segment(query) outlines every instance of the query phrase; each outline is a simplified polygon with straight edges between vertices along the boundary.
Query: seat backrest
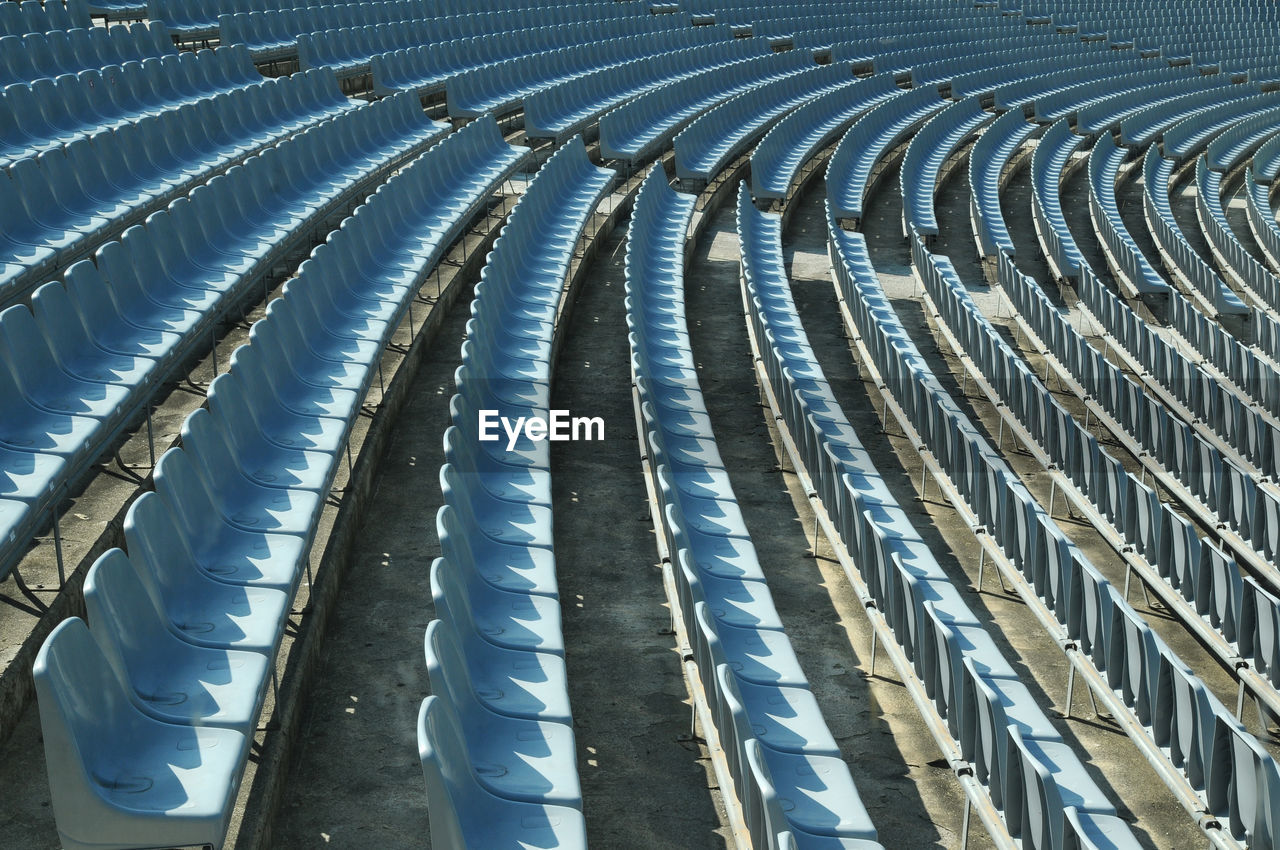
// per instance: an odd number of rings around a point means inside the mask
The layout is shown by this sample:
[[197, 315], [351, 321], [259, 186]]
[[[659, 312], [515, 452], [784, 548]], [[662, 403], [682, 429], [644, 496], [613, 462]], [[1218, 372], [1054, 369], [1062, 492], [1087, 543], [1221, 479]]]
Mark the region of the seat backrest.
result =
[[446, 701], [430, 695], [422, 703], [418, 714], [417, 734], [420, 760], [427, 788], [432, 847], [467, 847], [467, 837], [459, 817], [459, 798], [467, 792], [463, 774], [468, 771], [469, 757], [462, 739], [460, 725]]
[[122, 757], [146, 735], [141, 716], [130, 704], [126, 691], [83, 620], [72, 616], [55, 627], [42, 646], [32, 667], [37, 694], [55, 817], [64, 822], [73, 822], [80, 813], [94, 811], [99, 803], [93, 786], [110, 781], [118, 774]]
[[[460, 716], [474, 717], [477, 722], [484, 723], [481, 716], [491, 713], [477, 696], [475, 686], [470, 677], [470, 666], [451, 623], [436, 619], [429, 624], [424, 637], [424, 650], [432, 691], [447, 701]], [[484, 729], [483, 725], [476, 728]]]
[[786, 816], [768, 770], [762, 745], [753, 737], [745, 742], [746, 763], [749, 771], [751, 793], [756, 798], [751, 805], [759, 814], [752, 826], [752, 847], [769, 848], [776, 846], [779, 834], [790, 831]]
[[43, 285], [34, 291], [31, 298], [32, 312], [42, 331], [57, 351], [69, 355], [85, 341], [85, 330], [64, 285], [54, 280]]
[[433, 561], [429, 571], [429, 577], [434, 606], [438, 616], [448, 619], [460, 630], [475, 631], [476, 625], [472, 614], [469, 595], [456, 574], [456, 569], [444, 557], [437, 557]]
[[[754, 732], [739, 690], [737, 681], [729, 664], [719, 664], [708, 676], [699, 671], [704, 681], [704, 687], [716, 724], [716, 730], [735, 782], [746, 785], [738, 789], [741, 796], [751, 797], [748, 791], [752, 784], [751, 772], [746, 759], [746, 742], [754, 737]], [[757, 822], [764, 816], [761, 810], [750, 811], [760, 804], [758, 799], [754, 801], [743, 800], [745, 817], [754, 834], [753, 819]]]
[[143, 554], [153, 553], [158, 557], [162, 552], [169, 561], [191, 558], [185, 550], [186, 536], [193, 526], [218, 520], [218, 509], [183, 448], [175, 447], [165, 452], [157, 463], [154, 475], [155, 491], [142, 494], [130, 507], [125, 519], [124, 532], [130, 553], [135, 562]]
[[12, 2], [0, 3], [0, 36], [22, 36], [28, 31], [23, 9], [25, 5]]
[[242, 480], [237, 470], [237, 460], [226, 434], [210, 412], [204, 408], [198, 408], [185, 419], [181, 427], [182, 443], [184, 450], [205, 483], [207, 489], [221, 494], [225, 497], [232, 498], [236, 487]]
[[87, 0], [67, 0], [65, 2], [72, 27], [79, 28], [86, 28], [92, 26], [92, 21]]
[[169, 633], [129, 558], [120, 548], [113, 548], [98, 558], [88, 572], [84, 586], [84, 597], [91, 631], [103, 653], [122, 682], [134, 681], [131, 668], [138, 672], [146, 668], [161, 669], [170, 662], [170, 657], [161, 649], [176, 639]]
[[0, 346], [15, 364], [23, 364], [20, 377], [23, 383], [40, 380], [40, 371], [53, 363], [53, 355], [49, 344], [26, 305], [17, 304], [0, 312]]

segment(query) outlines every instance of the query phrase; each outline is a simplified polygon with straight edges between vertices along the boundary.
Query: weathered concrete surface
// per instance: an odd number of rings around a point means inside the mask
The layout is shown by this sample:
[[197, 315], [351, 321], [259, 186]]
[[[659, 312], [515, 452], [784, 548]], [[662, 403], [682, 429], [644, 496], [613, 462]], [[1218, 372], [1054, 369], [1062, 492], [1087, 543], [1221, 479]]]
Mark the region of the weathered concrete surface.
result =
[[724, 847], [727, 833], [718, 791], [707, 791], [713, 782], [704, 747], [690, 735], [691, 709], [673, 636], [648, 506], [633, 413], [623, 287], [624, 232], [620, 229], [603, 246], [578, 298], [557, 369], [552, 405], [577, 415], [604, 418], [605, 441], [554, 443], [552, 449], [556, 555], [571, 700], [589, 841], [592, 847]]
[[274, 830], [273, 847], [422, 847], [427, 835], [426, 803], [416, 745], [416, 717], [419, 704], [428, 691], [422, 638], [432, 610], [427, 568], [439, 552], [434, 516], [441, 499], [436, 471], [443, 461], [442, 434], [448, 423], [448, 404], [468, 309], [464, 301], [451, 311], [426, 356], [383, 461], [367, 520], [353, 548], [351, 564], [325, 638], [324, 659], [307, 700], [307, 711]]

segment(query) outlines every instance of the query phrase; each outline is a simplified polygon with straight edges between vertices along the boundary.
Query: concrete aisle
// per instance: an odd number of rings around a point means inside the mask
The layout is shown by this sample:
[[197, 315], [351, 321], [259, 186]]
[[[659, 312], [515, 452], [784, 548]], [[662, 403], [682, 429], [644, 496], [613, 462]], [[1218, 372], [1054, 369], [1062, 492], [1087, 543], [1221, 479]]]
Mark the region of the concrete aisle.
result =
[[633, 413], [624, 296], [625, 227], [619, 227], [603, 247], [577, 298], [557, 368], [552, 407], [605, 420], [605, 441], [559, 442], [552, 445], [555, 544], [570, 690], [589, 842], [592, 847], [725, 848], [727, 831], [718, 791], [707, 791], [714, 782], [704, 750], [690, 735], [691, 712], [663, 588], [644, 483]]
[[421, 848], [429, 845], [425, 788], [417, 753], [416, 720], [419, 703], [430, 692], [423, 649], [424, 630], [433, 616], [428, 571], [439, 550], [434, 518], [442, 500], [437, 475], [443, 460], [442, 436], [449, 423], [448, 406], [470, 303], [464, 298], [455, 304], [425, 357], [378, 473], [377, 488], [325, 637], [324, 658], [310, 694], [306, 718], [275, 825], [272, 846], [280, 848]]

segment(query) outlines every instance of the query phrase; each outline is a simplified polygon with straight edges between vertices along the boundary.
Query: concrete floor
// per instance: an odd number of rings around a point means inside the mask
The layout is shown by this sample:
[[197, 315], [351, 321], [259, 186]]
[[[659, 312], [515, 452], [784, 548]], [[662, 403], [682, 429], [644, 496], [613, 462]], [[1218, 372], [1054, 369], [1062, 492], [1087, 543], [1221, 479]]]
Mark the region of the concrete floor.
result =
[[437, 475], [443, 460], [442, 435], [448, 424], [448, 404], [468, 309], [464, 301], [453, 308], [427, 355], [380, 470], [377, 488], [325, 639], [324, 660], [310, 696], [295, 761], [287, 779], [284, 799], [273, 829], [273, 845], [282, 848], [336, 847], [344, 848], [421, 846], [427, 834], [426, 804], [416, 742], [416, 718], [419, 705], [428, 692], [422, 637], [433, 613], [427, 569], [439, 552], [434, 515], [442, 500]]
[[623, 287], [624, 229], [620, 228], [605, 244], [578, 297], [557, 368], [552, 407], [605, 419], [605, 441], [555, 443], [552, 451], [556, 554], [570, 690], [589, 843], [594, 847], [727, 847], [727, 822], [704, 745], [690, 734], [691, 708], [670, 621], [644, 483], [633, 413]]

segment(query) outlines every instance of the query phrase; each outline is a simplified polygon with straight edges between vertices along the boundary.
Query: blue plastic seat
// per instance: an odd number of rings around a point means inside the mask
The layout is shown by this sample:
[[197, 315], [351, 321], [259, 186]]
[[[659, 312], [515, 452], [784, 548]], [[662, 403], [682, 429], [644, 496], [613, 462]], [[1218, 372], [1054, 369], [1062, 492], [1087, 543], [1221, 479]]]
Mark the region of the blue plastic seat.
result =
[[219, 422], [208, 410], [198, 409], [188, 416], [181, 428], [183, 450], [217, 501], [221, 515], [233, 525], [249, 531], [309, 536], [324, 504], [321, 492], [279, 485], [274, 479], [285, 473], [285, 469], [263, 459], [264, 466], [251, 465], [248, 472], [245, 467], [249, 459], [242, 456], [227, 429], [227, 424]]
[[678, 549], [677, 554], [679, 577], [677, 589], [681, 596], [681, 607], [686, 616], [692, 616], [697, 601], [705, 601], [712, 616], [720, 623], [735, 627], [781, 631], [783, 627], [766, 584], [761, 581], [746, 581], [699, 574], [688, 550]]
[[274, 308], [280, 299], [269, 304], [267, 318], [256, 322], [250, 330], [251, 347], [259, 347], [265, 358], [283, 368], [296, 379], [317, 389], [350, 391], [362, 398], [373, 376], [365, 364], [342, 359], [336, 353], [325, 351], [333, 357], [322, 356], [309, 346], [305, 334], [292, 319], [286, 308]]
[[0, 396], [6, 399], [0, 422], [0, 445], [21, 452], [41, 452], [60, 456], [69, 462], [79, 463], [87, 458], [89, 448], [100, 434], [103, 426], [100, 420], [83, 415], [52, 411], [38, 404], [24, 393], [24, 385], [19, 376], [20, 368], [6, 356], [0, 356]]
[[1005, 802], [1006, 821], [1012, 833], [1021, 837], [1023, 846], [1035, 850], [1047, 850], [1063, 846], [1065, 811], [1072, 808], [1084, 812], [1113, 815], [1115, 810], [1079, 762], [1070, 746], [1060, 742], [1038, 740], [1024, 737], [1016, 727], [1009, 727], [1008, 795]]
[[163, 611], [169, 630], [187, 642], [216, 649], [235, 649], [261, 652], [273, 657], [289, 610], [289, 594], [274, 587], [228, 584], [211, 578], [185, 559], [174, 559], [168, 551], [152, 547], [150, 538], [137, 536], [138, 547], [131, 541], [129, 558], [157, 610]]
[[1018, 679], [988, 678], [975, 669], [972, 659], [964, 659], [963, 697], [961, 702], [962, 732], [960, 739], [965, 757], [974, 764], [975, 774], [988, 788], [995, 806], [1004, 806], [1009, 727], [1017, 727], [1023, 736], [1043, 740], [1061, 740], [1061, 736], [1040, 710], [1034, 696]]
[[6, 241], [10, 243], [10, 259], [25, 265], [43, 265], [66, 258], [70, 249], [78, 240], [96, 235], [105, 225], [105, 220], [80, 217], [60, 206], [51, 185], [39, 168], [36, 158], [27, 158], [14, 163], [8, 170], [10, 185], [5, 196], [17, 199], [22, 203], [6, 204]]
[[448, 606], [436, 610], [438, 617], [429, 624], [424, 640], [425, 650], [439, 658], [451, 658], [466, 667], [465, 677], [477, 698], [489, 709], [500, 714], [572, 724], [564, 659], [552, 653], [510, 649], [498, 646], [484, 639], [469, 625], [455, 623]]
[[[451, 425], [444, 433], [445, 461], [470, 482], [478, 482], [486, 493], [497, 499], [551, 507], [550, 475], [548, 470], [501, 463], [494, 460], [492, 455], [478, 449], [476, 423], [464, 422], [462, 427]], [[505, 431], [501, 439], [506, 442]]]
[[467, 760], [468, 754], [458, 718], [447, 702], [433, 696], [423, 701], [418, 718], [418, 747], [426, 784], [433, 847], [465, 847], [481, 843], [497, 846], [575, 850], [586, 847], [586, 831], [581, 812], [573, 808], [506, 800], [491, 794], [481, 786]]
[[467, 676], [469, 666], [457, 656], [436, 656], [432, 642], [425, 643], [426, 661], [433, 695], [447, 702], [457, 715], [469, 755], [468, 759], [481, 786], [499, 797], [533, 803], [546, 803], [580, 808], [581, 789], [577, 774], [574, 736], [571, 724], [512, 716], [493, 711], [475, 694]]
[[[840, 775], [847, 779], [848, 771], [833, 770], [822, 764], [812, 771], [803, 766], [796, 774], [784, 767], [781, 782], [775, 785], [772, 767], [769, 763], [769, 752], [755, 737], [745, 740], [746, 765], [754, 790], [760, 795], [755, 805], [760, 811], [757, 828], [753, 832], [753, 845], [803, 848], [814, 847], [847, 848], [851, 850], [868, 850], [880, 847], [875, 838], [875, 831], [870, 823], [841, 818], [823, 804], [839, 805], [850, 802], [838, 798], [852, 791], [856, 800], [856, 789], [845, 786], [830, 788], [823, 785], [827, 780]], [[817, 824], [821, 829], [870, 833], [863, 838], [847, 834], [835, 835], [809, 832], [798, 827]]]
[[0, 312], [0, 357], [6, 360], [18, 386], [32, 404], [52, 413], [91, 417], [113, 427], [122, 421], [130, 390], [117, 384], [74, 377], [60, 368], [49, 339], [43, 334], [27, 306], [16, 305]]
[[474, 533], [478, 531], [497, 544], [520, 547], [551, 549], [553, 545], [552, 513], [550, 507], [526, 501], [510, 501], [490, 496], [481, 488], [470, 483], [475, 479], [463, 478], [451, 464], [446, 463], [441, 468], [439, 476], [445, 502], [457, 510], [464, 525]]
[[[62, 457], [37, 451], [25, 451], [0, 446], [0, 498], [6, 502], [20, 502], [30, 507], [41, 506], [49, 502], [58, 486], [64, 481], [67, 470], [66, 460]], [[0, 534], [0, 544], [6, 538]]]
[[286, 448], [268, 439], [259, 431], [255, 420], [242, 409], [210, 406], [209, 410], [212, 421], [222, 433], [243, 474], [256, 483], [271, 487], [314, 491], [322, 495], [327, 494], [337, 468], [337, 452], [324, 452], [301, 448]]
[[[97, 252], [95, 273], [117, 307], [120, 314], [128, 323], [144, 329], [171, 332], [181, 337], [188, 335], [203, 323], [205, 316], [164, 287], [165, 281], [139, 277], [121, 242], [113, 241], [105, 244]], [[82, 273], [90, 277], [88, 270]]]
[[543, 596], [501, 590], [489, 584], [473, 570], [454, 563], [452, 556], [434, 560], [431, 570], [433, 598], [445, 598], [455, 620], [467, 620], [487, 640], [501, 647], [522, 650], [534, 650], [563, 656], [564, 649], [558, 600]]
[[323, 387], [305, 382], [289, 370], [282, 368], [282, 362], [263, 354], [263, 348], [252, 345], [242, 345], [231, 353], [231, 366], [250, 394], [257, 398], [270, 399], [287, 411], [298, 415], [331, 418], [346, 423], [352, 420], [360, 404], [361, 395], [353, 390], [336, 387]]
[[74, 120], [72, 116], [55, 113], [51, 118], [49, 111], [53, 106], [45, 101], [54, 84], [52, 79], [46, 77], [27, 84], [18, 84], [6, 86], [3, 91], [6, 106], [20, 122], [21, 132], [34, 142], [25, 155], [34, 156], [40, 151], [53, 149], [77, 137], [78, 133], [64, 125], [71, 124]]
[[703, 638], [694, 648], [699, 668], [713, 671], [720, 664], [727, 663], [738, 680], [765, 686], [784, 686], [807, 687], [807, 682], [790, 642], [784, 633], [776, 631], [738, 628], [717, 622], [705, 602], [697, 602], [695, 606], [694, 626]]
[[152, 846], [221, 845], [230, 819], [250, 741], [242, 732], [226, 728], [181, 726], [158, 721], [137, 710], [82, 619], [69, 618], [54, 628], [35, 659], [33, 674], [38, 698], [52, 803], [62, 846], [71, 850]]
[[503, 544], [492, 540], [478, 532], [464, 506], [459, 507], [448, 501], [437, 512], [437, 529], [442, 551], [472, 570], [495, 588], [516, 593], [527, 593], [558, 599], [558, 591], [553, 554], [549, 548]]
[[206, 393], [210, 410], [226, 419], [244, 422], [266, 440], [285, 449], [323, 452], [336, 457], [346, 446], [348, 424], [337, 419], [297, 414], [281, 406], [274, 398], [250, 391], [241, 377], [242, 370], [232, 369], [218, 376], [210, 383]]
[[217, 309], [223, 294], [235, 292], [244, 275], [253, 269], [252, 263], [238, 265], [206, 259], [206, 265], [199, 265], [202, 258], [188, 234], [179, 230], [180, 216], [193, 205], [188, 199], [179, 198], [168, 208], [148, 216], [144, 226], [131, 227], [121, 236], [122, 254], [134, 265], [139, 277], [146, 275], [168, 283], [158, 295], [167, 302], [204, 312]]
[[84, 594], [91, 633], [122, 682], [129, 687], [134, 705], [158, 720], [187, 726], [222, 726], [250, 734], [256, 722], [269, 673], [269, 659], [262, 653], [201, 647], [190, 644], [169, 631], [123, 551], [114, 548], [103, 554], [91, 567], [85, 579]]
[[[121, 221], [133, 219], [140, 209], [161, 199], [167, 190], [158, 187], [156, 183], [147, 179], [133, 180], [126, 168], [109, 175], [107, 168], [116, 163], [119, 153], [114, 143], [114, 137], [108, 133], [77, 139], [66, 146], [65, 152], [68, 162], [83, 186], [94, 186], [98, 197], [106, 204], [114, 205], [117, 211], [116, 220]], [[112, 150], [104, 153], [103, 146], [110, 146]]]
[[181, 338], [178, 333], [163, 327], [147, 327], [129, 319], [142, 318], [131, 310], [127, 318], [91, 260], [84, 260], [71, 265], [64, 274], [67, 297], [94, 345], [113, 354], [152, 358], [162, 362], [171, 357], [180, 344]]
[[458, 391], [450, 400], [451, 420], [471, 441], [476, 450], [490, 456], [485, 464], [507, 465], [549, 471], [550, 465], [549, 443], [545, 441], [534, 443], [521, 434], [513, 447], [508, 440], [478, 441], [478, 419], [480, 410], [493, 410], [498, 417], [505, 416], [511, 419], [547, 409], [539, 406], [525, 407], [486, 398], [473, 402], [470, 397], [488, 391], [486, 380], [469, 380], [464, 366], [455, 372], [455, 381]]
[[155, 471], [156, 493], [142, 495], [130, 508], [125, 520], [125, 534], [132, 550], [145, 545], [160, 551], [168, 551], [170, 560], [185, 563], [215, 579], [231, 584], [257, 585], [288, 590], [296, 587], [308, 549], [309, 539], [301, 535], [246, 530], [234, 525], [219, 515], [218, 506], [184, 453], [169, 451], [160, 458]]
[[0, 7], [0, 36], [20, 36], [33, 31], [29, 27], [25, 10], [20, 3], [7, 3]]

